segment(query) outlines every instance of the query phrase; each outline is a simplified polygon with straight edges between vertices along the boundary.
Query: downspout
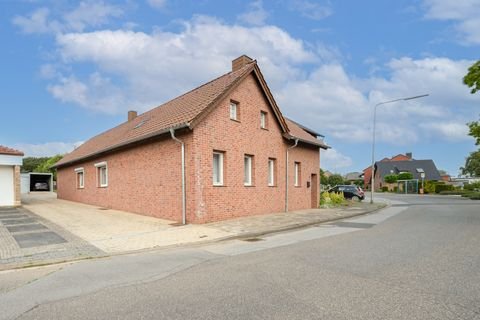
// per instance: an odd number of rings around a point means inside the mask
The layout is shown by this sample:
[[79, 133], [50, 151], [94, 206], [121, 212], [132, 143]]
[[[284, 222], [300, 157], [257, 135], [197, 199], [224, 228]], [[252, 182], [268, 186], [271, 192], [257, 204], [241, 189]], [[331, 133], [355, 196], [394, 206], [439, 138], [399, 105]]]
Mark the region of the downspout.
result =
[[294, 145], [291, 146], [287, 148], [286, 153], [286, 180], [285, 199], [285, 212], [288, 212], [288, 199], [289, 181], [289, 169], [288, 171], [289, 165], [289, 150], [294, 148], [297, 147], [299, 139], [297, 138], [296, 137]]
[[185, 146], [184, 142], [179, 139], [175, 136], [175, 129], [171, 128], [170, 131], [172, 139], [181, 144], [181, 169], [182, 191], [182, 224], [185, 225], [186, 223], [186, 193], [185, 172]]

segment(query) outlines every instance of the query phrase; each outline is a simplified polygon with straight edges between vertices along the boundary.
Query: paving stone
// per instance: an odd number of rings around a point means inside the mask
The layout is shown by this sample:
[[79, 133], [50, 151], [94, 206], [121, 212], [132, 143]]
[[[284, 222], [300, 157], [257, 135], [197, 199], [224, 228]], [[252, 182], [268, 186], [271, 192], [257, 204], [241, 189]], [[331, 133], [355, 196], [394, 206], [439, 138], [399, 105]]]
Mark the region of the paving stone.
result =
[[9, 226], [5, 228], [7, 228], [9, 232], [13, 233], [22, 232], [32, 231], [41, 230], [47, 230], [49, 229], [45, 226], [41, 224], [26, 224], [28, 225], [23, 225]]
[[25, 218], [23, 219], [15, 219], [5, 220], [1, 220], [1, 223], [6, 226], [14, 225], [29, 224], [38, 222], [33, 218]]
[[16, 210], [0, 210], [0, 215], [6, 215], [11, 214], [20, 213], [20, 211]]
[[41, 246], [45, 245], [58, 244], [67, 242], [67, 241], [54, 232], [36, 232], [38, 233], [18, 234], [14, 234], [12, 235], [17, 242], [21, 248], [29, 248]]
[[0, 216], [0, 220], [11, 219], [27, 218], [30, 216], [23, 214], [19, 213], [17, 214], [1, 215]]

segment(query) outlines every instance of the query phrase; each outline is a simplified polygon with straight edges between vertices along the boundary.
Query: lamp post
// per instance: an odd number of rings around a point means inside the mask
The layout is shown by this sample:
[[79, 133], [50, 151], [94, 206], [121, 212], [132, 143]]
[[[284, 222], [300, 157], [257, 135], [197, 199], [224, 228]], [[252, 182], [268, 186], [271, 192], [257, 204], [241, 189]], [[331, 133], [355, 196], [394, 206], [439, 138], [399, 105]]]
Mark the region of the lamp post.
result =
[[404, 101], [416, 99], [424, 97], [429, 96], [429, 94], [422, 94], [424, 95], [419, 95], [415, 96], [396, 99], [382, 102], [378, 103], [374, 106], [373, 127], [372, 151], [371, 175], [371, 188], [370, 203], [373, 203], [373, 197], [375, 181], [374, 175], [375, 153], [375, 140], [376, 118], [376, 111], [378, 106], [391, 103], [400, 101]]

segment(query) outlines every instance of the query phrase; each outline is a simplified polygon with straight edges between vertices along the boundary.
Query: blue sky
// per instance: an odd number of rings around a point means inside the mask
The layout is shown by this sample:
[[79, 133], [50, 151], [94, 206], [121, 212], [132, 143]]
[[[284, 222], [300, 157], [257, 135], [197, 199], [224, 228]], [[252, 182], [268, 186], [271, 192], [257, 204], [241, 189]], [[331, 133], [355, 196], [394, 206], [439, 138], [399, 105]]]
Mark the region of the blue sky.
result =
[[384, 105], [378, 109], [376, 159], [408, 152], [418, 159], [432, 158], [439, 168], [456, 175], [467, 154], [475, 149], [473, 139], [467, 136], [466, 122], [479, 119], [480, 95], [471, 95], [461, 81], [468, 68], [477, 58], [480, 44], [480, 0], [354, 1], [273, 0], [269, 1], [177, 1], [169, 0], [125, 1], [81, 1], [0, 1], [0, 37], [3, 44], [0, 56], [2, 75], [0, 79], [1, 110], [0, 143], [23, 150], [27, 155], [40, 156], [71, 151], [75, 146], [95, 135], [124, 121], [128, 109], [145, 111], [229, 70], [231, 60], [244, 53], [257, 60], [284, 114], [324, 134], [332, 149], [322, 154], [322, 167], [337, 172], [361, 171], [370, 161], [373, 105], [381, 101], [427, 93], [427, 98]]

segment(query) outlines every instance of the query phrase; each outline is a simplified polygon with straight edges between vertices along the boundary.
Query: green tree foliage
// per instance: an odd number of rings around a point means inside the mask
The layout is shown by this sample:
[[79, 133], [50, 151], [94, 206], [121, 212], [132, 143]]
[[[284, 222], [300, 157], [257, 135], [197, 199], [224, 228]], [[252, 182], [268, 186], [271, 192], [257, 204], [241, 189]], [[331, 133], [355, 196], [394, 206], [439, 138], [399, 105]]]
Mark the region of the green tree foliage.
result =
[[328, 178], [325, 174], [324, 170], [320, 169], [320, 181], [321, 185], [327, 185], [328, 183]]
[[409, 172], [403, 172], [398, 175], [398, 180], [408, 180], [413, 179], [413, 174]]
[[340, 185], [344, 184], [344, 180], [342, 176], [339, 174], [332, 174], [328, 179], [328, 184], [332, 186]]
[[473, 94], [480, 90], [480, 60], [479, 60], [469, 67], [468, 72], [464, 77], [463, 79], [463, 83], [469, 87], [470, 89], [471, 87], [471, 93]]
[[393, 174], [389, 175], [386, 175], [384, 178], [385, 182], [388, 183], [393, 183], [397, 182], [398, 178], [398, 176]]
[[462, 172], [462, 174], [466, 175], [475, 176], [480, 176], [480, 150], [477, 151], [469, 153], [471, 154], [466, 158], [466, 161], [465, 166], [460, 168]]
[[467, 124], [469, 127], [469, 135], [473, 137], [475, 139], [475, 143], [476, 145], [480, 145], [480, 125], [479, 121], [475, 121]]
[[49, 159], [48, 157], [24, 157], [23, 160], [22, 169], [21, 167], [22, 172], [34, 172], [36, 168]]

